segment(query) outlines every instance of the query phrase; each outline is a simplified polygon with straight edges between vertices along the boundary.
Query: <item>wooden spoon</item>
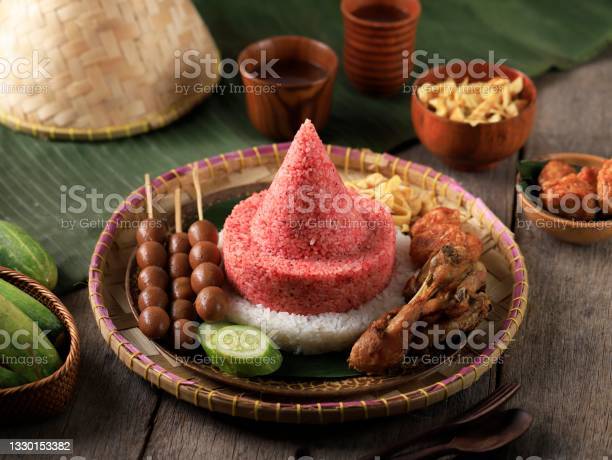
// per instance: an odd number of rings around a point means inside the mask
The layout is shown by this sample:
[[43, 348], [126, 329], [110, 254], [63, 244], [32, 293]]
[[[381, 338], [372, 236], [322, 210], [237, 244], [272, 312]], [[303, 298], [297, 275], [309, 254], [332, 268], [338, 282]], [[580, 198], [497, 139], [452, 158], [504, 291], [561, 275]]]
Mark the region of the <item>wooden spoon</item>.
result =
[[414, 435], [381, 449], [380, 448], [365, 455], [359, 460], [370, 460], [377, 457], [384, 459], [414, 444], [420, 440], [431, 439], [435, 436], [452, 433], [459, 426], [471, 422], [487, 415], [497, 409], [511, 398], [520, 389], [520, 384], [516, 383], [507, 383], [502, 385], [487, 397], [481, 401], [457, 418], [453, 420], [420, 433]]
[[407, 455], [400, 455], [393, 458], [404, 460], [417, 460], [449, 454], [466, 453], [482, 453], [492, 451], [508, 444], [523, 435], [531, 426], [533, 418], [529, 413], [521, 409], [509, 409], [492, 415], [483, 419], [464, 425], [449, 442], [444, 442]]

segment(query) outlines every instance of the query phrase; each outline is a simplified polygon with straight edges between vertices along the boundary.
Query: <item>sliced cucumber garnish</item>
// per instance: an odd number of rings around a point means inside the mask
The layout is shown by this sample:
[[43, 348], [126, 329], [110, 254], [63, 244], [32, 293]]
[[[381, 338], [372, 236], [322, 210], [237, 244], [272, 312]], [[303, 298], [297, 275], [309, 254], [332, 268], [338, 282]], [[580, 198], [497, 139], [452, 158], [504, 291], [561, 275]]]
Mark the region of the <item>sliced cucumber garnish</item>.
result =
[[204, 323], [199, 328], [201, 344], [214, 365], [223, 371], [239, 376], [247, 377], [265, 375], [275, 372], [280, 366], [282, 362], [282, 356], [275, 343], [259, 329], [251, 326], [231, 325], [224, 323]]

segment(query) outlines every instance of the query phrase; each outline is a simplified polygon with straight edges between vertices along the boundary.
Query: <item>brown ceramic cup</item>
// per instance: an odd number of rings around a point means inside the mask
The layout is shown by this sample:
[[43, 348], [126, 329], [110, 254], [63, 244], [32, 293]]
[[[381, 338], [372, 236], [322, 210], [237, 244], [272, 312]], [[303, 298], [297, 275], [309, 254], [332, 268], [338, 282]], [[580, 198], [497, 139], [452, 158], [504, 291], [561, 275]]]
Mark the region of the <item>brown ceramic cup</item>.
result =
[[341, 5], [344, 27], [344, 68], [348, 78], [355, 87], [363, 92], [382, 95], [393, 95], [400, 91], [411, 70], [410, 55], [414, 49], [416, 31], [421, 10], [419, 0], [342, 0]]
[[[304, 120], [308, 118], [314, 123], [317, 129], [322, 129], [328, 120], [331, 107], [333, 88], [337, 72], [338, 60], [334, 51], [324, 43], [302, 36], [275, 36], [254, 43], [246, 47], [239, 55], [240, 73], [245, 87], [247, 111], [250, 121], [256, 129], [266, 136], [274, 140], [290, 140]], [[266, 60], [279, 59], [270, 69], [277, 69], [278, 79], [271, 73], [265, 77], [259, 72], [264, 51]]]

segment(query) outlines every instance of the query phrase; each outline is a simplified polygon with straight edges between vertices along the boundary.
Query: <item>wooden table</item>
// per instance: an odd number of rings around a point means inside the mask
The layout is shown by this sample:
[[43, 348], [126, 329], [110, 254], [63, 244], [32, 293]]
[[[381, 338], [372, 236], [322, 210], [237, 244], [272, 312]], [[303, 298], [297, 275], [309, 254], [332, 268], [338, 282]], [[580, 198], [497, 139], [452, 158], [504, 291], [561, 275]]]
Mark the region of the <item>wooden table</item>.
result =
[[[499, 364], [469, 389], [440, 404], [405, 416], [334, 426], [306, 426], [261, 424], [214, 414], [196, 408], [154, 388], [128, 370], [106, 346], [94, 322], [85, 287], [63, 298], [75, 316], [82, 336], [82, 367], [76, 397], [64, 415], [48, 421], [0, 429], [1, 438], [73, 438], [75, 454], [90, 459], [125, 458], [212, 458], [265, 458], [286, 459], [310, 456], [316, 459], [354, 458], [372, 448], [403, 437], [464, 411], [503, 382], [521, 382], [522, 389], [509, 405], [524, 408], [535, 416], [535, 424], [524, 437], [491, 457], [514, 459], [524, 457], [601, 459], [612, 454], [612, 341], [606, 327], [612, 325], [612, 241], [585, 248], [559, 242], [537, 230], [524, 228], [524, 219], [517, 214], [514, 188], [516, 156], [505, 161], [492, 171], [479, 174], [451, 172], [419, 146], [402, 151], [401, 157], [427, 164], [456, 178], [482, 199], [515, 233], [526, 259], [531, 284], [528, 313], [514, 342]], [[520, 158], [532, 158], [544, 153], [566, 151], [588, 152], [608, 156], [612, 156], [612, 56], [610, 52], [594, 61], [568, 72], [550, 74], [536, 81], [539, 92], [537, 122], [528, 144], [519, 154]]]

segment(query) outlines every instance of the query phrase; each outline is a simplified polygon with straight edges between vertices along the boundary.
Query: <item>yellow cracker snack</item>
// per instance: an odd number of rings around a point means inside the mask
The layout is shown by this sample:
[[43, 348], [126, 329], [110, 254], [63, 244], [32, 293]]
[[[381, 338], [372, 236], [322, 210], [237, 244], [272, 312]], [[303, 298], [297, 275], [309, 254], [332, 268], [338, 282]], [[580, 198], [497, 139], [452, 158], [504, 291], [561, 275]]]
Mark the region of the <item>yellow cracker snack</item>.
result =
[[420, 215], [438, 206], [435, 195], [432, 191], [427, 191], [419, 189], [403, 183], [398, 175], [388, 178], [379, 173], [373, 173], [363, 179], [346, 183], [346, 185], [359, 193], [374, 199], [389, 207], [395, 224], [405, 233], [409, 231], [411, 222]]
[[439, 116], [458, 122], [468, 123], [473, 126], [483, 123], [493, 123], [517, 116], [522, 108], [527, 105], [527, 101], [519, 98], [524, 86], [523, 77], [518, 77], [512, 81], [506, 78], [496, 77], [486, 82], [475, 82], [471, 83], [465, 78], [459, 85], [451, 78], [437, 84], [426, 83], [417, 88], [417, 97]]

